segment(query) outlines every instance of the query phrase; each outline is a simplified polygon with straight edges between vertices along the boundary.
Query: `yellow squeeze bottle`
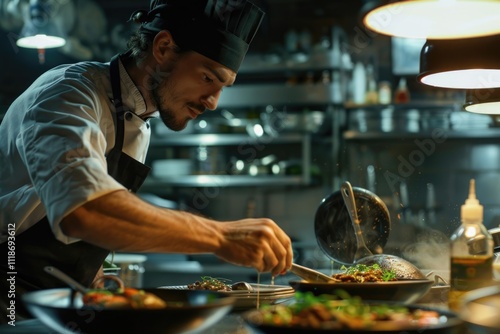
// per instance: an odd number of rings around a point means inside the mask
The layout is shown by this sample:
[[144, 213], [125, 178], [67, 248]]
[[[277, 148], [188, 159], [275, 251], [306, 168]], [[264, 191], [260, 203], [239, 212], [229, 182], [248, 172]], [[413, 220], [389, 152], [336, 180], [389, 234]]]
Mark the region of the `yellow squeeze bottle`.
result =
[[450, 251], [450, 281], [449, 308], [455, 311], [459, 310], [462, 295], [469, 291], [492, 284], [493, 240], [483, 223], [483, 207], [476, 198], [475, 189], [475, 181], [471, 178], [470, 183], [469, 196], [465, 202], [461, 207], [461, 224], [451, 236]]

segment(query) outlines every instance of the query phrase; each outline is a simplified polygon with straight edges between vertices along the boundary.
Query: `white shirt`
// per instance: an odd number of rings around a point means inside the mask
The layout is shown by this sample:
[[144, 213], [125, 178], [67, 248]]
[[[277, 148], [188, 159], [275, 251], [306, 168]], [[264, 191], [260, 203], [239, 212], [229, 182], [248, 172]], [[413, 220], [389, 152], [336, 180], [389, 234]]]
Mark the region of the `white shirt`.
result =
[[[0, 127], [0, 242], [6, 241], [8, 224], [15, 224], [16, 234], [22, 233], [46, 215], [58, 240], [69, 243], [79, 240], [63, 235], [59, 225], [63, 217], [84, 203], [124, 187], [108, 175], [105, 156], [114, 146], [115, 129], [111, 112], [115, 112], [109, 75], [109, 63], [83, 62], [78, 64], [58, 66], [39, 77], [9, 108]], [[125, 121], [124, 152], [141, 162], [145, 161], [151, 133], [149, 122], [137, 117], [146, 112], [146, 102], [120, 62], [120, 74], [123, 105], [135, 114], [131, 119]]]

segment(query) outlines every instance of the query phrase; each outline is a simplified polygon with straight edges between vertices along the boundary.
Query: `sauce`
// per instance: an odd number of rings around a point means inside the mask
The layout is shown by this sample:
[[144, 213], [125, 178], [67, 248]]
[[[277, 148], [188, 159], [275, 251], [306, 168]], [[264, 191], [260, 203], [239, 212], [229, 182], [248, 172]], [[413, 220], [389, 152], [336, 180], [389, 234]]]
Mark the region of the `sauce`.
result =
[[453, 257], [451, 261], [451, 274], [449, 298], [448, 299], [450, 309], [456, 311], [460, 309], [462, 296], [469, 291], [483, 287], [491, 284], [492, 272], [492, 258], [488, 256], [477, 256], [473, 257]]
[[498, 258], [497, 258], [495, 262], [494, 261], [492, 268], [493, 266], [493, 271], [494, 279], [500, 281], [500, 257]]

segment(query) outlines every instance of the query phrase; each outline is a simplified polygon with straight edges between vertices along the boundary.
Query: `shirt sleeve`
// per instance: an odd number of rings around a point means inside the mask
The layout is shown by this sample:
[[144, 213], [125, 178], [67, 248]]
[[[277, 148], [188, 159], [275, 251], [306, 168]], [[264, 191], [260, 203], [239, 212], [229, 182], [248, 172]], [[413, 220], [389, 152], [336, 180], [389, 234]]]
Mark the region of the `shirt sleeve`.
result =
[[98, 92], [92, 82], [83, 76], [72, 78], [66, 76], [63, 80], [40, 87], [27, 113], [22, 125], [19, 146], [24, 148], [20, 151], [34, 186], [46, 210], [48, 219], [52, 226], [56, 238], [65, 243], [77, 241], [64, 235], [59, 226], [63, 217], [84, 203], [116, 190], [125, 188], [107, 174], [106, 152], [109, 148], [106, 138], [110, 131], [114, 136], [114, 124], [108, 107], [109, 99], [104, 92]]

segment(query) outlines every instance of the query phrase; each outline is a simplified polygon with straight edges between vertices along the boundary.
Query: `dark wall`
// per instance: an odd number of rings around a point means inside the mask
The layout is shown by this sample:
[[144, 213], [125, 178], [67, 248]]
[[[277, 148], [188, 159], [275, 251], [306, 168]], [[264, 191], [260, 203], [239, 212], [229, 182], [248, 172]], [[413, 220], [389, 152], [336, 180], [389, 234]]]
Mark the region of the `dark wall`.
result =
[[[309, 30], [313, 38], [313, 42], [317, 42], [322, 37], [329, 34], [332, 26], [337, 25], [342, 26], [348, 34], [352, 35], [356, 33], [356, 27], [360, 27], [359, 13], [364, 1], [358, 0], [351, 0], [347, 1], [337, 0], [256, 0], [252, 1], [261, 7], [266, 13], [263, 23], [250, 48], [250, 52], [265, 52], [282, 48], [286, 32], [291, 29], [300, 30], [305, 29]], [[37, 50], [19, 48], [14, 44], [19, 31], [6, 31], [0, 29], [0, 62], [3, 66], [0, 72], [0, 113], [18, 95], [25, 89], [42, 73], [59, 64], [75, 62], [79, 60], [67, 56], [57, 49], [46, 50], [45, 63], [41, 65], [38, 60]], [[95, 2], [99, 3], [107, 18], [109, 28], [118, 23], [125, 23], [133, 11], [139, 9], [147, 9], [150, 1], [144, 0], [100, 0]], [[91, 20], [85, 24], [91, 24], [92, 18], [85, 18]]]

